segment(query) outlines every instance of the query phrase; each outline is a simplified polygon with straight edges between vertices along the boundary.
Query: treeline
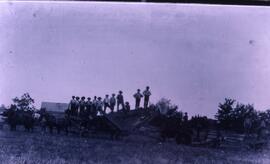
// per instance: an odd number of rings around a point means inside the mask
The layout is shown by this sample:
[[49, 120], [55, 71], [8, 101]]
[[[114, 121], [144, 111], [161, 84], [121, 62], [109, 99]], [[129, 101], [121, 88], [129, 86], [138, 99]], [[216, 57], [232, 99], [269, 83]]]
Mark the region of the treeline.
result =
[[262, 126], [268, 126], [270, 122], [270, 110], [262, 111], [255, 110], [254, 106], [251, 104], [244, 104], [240, 103], [235, 100], [226, 97], [225, 102], [219, 104], [219, 108], [217, 113], [215, 116], [220, 126], [220, 128], [227, 130], [232, 130], [240, 132], [244, 132], [245, 128], [245, 122], [249, 121], [248, 122], [250, 125], [250, 130], [254, 132], [259, 128]]
[[[215, 116], [219, 128], [226, 130], [231, 130], [240, 132], [244, 132], [246, 128], [245, 125], [248, 119], [249, 126], [250, 125], [249, 129], [254, 132], [259, 128], [263, 126], [270, 127], [270, 110], [260, 111], [256, 110], [252, 104], [244, 104], [236, 101], [236, 100], [228, 98], [224, 98], [226, 100], [218, 105], [218, 110]], [[178, 109], [177, 105], [172, 104], [170, 100], [165, 98], [161, 98], [156, 104], [151, 104], [148, 109], [150, 110], [159, 112], [159, 113], [168, 117], [176, 117], [183, 121], [189, 121], [194, 127], [198, 127], [198, 130], [202, 128], [207, 128], [209, 125], [209, 121], [210, 119], [205, 116], [198, 115], [188, 118], [188, 114], [186, 111], [185, 113]], [[24, 93], [20, 98], [16, 97], [13, 99], [13, 103], [9, 108], [14, 108], [18, 110], [37, 110], [34, 106], [34, 100], [28, 93]]]

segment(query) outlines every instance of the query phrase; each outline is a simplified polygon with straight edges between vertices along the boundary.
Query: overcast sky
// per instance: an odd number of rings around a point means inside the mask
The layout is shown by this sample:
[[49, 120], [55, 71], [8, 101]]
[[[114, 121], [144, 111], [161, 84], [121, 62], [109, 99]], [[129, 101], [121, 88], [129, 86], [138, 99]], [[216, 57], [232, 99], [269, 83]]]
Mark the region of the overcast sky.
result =
[[270, 108], [270, 7], [210, 6], [204, 5], [113, 3], [98, 3], [94, 2], [86, 3], [79, 2], [75, 3], [28, 3], [24, 2], [16, 3], [0, 3], [0, 103], [9, 105], [13, 97], [29, 92], [32, 97], [36, 99], [36, 106], [39, 107], [41, 101], [68, 102], [72, 95], [85, 96], [102, 96], [123, 90], [125, 98], [134, 106], [132, 94], [139, 88], [144, 89], [148, 84], [151, 88], [152, 93], [151, 102], [155, 103], [159, 99], [163, 97], [169, 98], [183, 110], [193, 114], [201, 114], [213, 117], [217, 110], [219, 102], [223, 101], [225, 97], [230, 97], [244, 103], [253, 103], [256, 109], [263, 110]]

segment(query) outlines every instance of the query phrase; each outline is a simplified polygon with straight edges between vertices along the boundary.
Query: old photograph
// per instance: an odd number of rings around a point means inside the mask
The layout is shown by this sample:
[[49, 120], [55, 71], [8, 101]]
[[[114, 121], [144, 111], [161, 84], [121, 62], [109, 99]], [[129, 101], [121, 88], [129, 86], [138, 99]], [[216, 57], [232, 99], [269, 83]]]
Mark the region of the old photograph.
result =
[[270, 8], [265, 6], [224, 5], [169, 3], [123, 2], [67, 1], [0, 1], [0, 164], [58, 164], [101, 163], [129, 164], [236, 163], [270, 163], [270, 149], [268, 141], [270, 134]]

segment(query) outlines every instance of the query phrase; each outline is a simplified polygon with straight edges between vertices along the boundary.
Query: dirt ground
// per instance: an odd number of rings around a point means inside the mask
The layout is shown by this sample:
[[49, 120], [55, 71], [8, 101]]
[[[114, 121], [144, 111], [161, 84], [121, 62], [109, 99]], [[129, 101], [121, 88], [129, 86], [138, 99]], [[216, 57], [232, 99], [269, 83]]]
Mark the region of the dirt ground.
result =
[[222, 163], [261, 163], [270, 164], [270, 150], [264, 150], [260, 151], [226, 150], [196, 147], [177, 145], [171, 141], [162, 144], [152, 140], [136, 139], [136, 136], [127, 137], [117, 141], [113, 141], [108, 139], [84, 138], [74, 135], [66, 136], [63, 134], [53, 134], [37, 132], [32, 133], [21, 131], [11, 132], [7, 129], [0, 130], [0, 163], [7, 164], [33, 164], [37, 163], [44, 164], [61, 164], [94, 163], [137, 164], [149, 164], [186, 163], [215, 163], [213, 164]]

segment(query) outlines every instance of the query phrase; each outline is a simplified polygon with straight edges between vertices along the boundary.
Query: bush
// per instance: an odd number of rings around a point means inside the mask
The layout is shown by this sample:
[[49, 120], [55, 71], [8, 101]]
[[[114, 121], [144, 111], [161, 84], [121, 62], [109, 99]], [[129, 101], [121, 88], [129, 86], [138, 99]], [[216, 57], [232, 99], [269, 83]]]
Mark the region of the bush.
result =
[[171, 100], [164, 98], [163, 98], [159, 100], [156, 104], [157, 111], [164, 115], [168, 115], [169, 113], [169, 115], [174, 113], [177, 112], [178, 107], [177, 105], [173, 105], [171, 102]]
[[245, 118], [250, 118], [252, 121], [252, 125], [253, 125], [252, 129], [254, 130], [258, 127], [259, 121], [258, 112], [255, 110], [253, 105], [249, 104], [246, 105], [241, 103], [235, 103], [236, 101], [232, 99], [226, 98], [224, 103], [221, 103], [220, 102], [218, 111], [215, 117], [216, 117], [219, 122], [220, 127], [223, 129], [228, 130], [232, 130], [240, 132], [243, 132], [244, 130], [244, 126], [243, 126]]

